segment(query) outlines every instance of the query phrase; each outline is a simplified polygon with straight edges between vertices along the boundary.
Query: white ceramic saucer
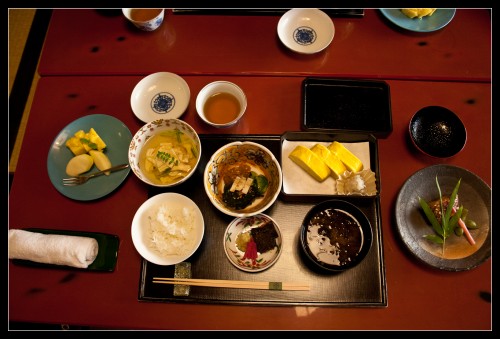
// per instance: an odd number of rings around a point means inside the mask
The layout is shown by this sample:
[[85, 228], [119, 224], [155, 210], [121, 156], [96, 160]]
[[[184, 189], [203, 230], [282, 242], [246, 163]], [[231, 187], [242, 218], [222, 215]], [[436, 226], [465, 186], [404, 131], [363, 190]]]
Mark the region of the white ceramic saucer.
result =
[[188, 85], [183, 78], [173, 73], [167, 72], [158, 72], [149, 75], [139, 81], [132, 92], [131, 99], [131, 106], [134, 113], [139, 119], [146, 123], [158, 119], [177, 119], [184, 113], [188, 106], [190, 98], [190, 90]]
[[335, 33], [335, 28], [333, 22], [329, 16], [321, 10], [312, 8], [297, 8], [287, 11], [280, 19], [277, 28], [278, 35], [283, 44], [290, 49], [296, 52], [304, 54], [313, 54], [321, 51], [328, 47], [332, 41]]

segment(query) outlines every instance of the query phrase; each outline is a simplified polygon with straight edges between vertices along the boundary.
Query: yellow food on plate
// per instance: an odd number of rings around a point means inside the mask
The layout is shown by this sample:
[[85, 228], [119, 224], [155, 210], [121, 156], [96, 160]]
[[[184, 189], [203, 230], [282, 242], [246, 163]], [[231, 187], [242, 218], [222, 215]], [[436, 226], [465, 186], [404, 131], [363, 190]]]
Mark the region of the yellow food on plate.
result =
[[331, 174], [331, 170], [319, 156], [308, 148], [299, 144], [294, 150], [290, 153], [289, 158], [303, 169], [310, 175], [318, 181], [321, 182], [325, 180]]
[[331, 170], [331, 174], [334, 179], [338, 179], [347, 169], [340, 159], [334, 154], [325, 146], [322, 144], [316, 144], [310, 149], [320, 157]]
[[67, 140], [66, 145], [72, 152], [74, 155], [78, 155], [82, 154], [87, 153], [91, 150], [96, 150], [101, 151], [107, 147], [106, 143], [104, 141], [93, 128], [90, 128], [89, 132], [86, 133], [82, 130], [77, 131], [74, 136]]
[[416, 18], [420, 19], [425, 16], [430, 16], [435, 12], [436, 8], [403, 8], [401, 10], [403, 14], [410, 18]]
[[[89, 153], [90, 155], [93, 159], [93, 161], [98, 169], [101, 171], [111, 168], [112, 166], [111, 162], [107, 155], [100, 151], [92, 150], [90, 150]], [[104, 175], [108, 175], [111, 173], [109, 172], [105, 172]]]
[[363, 164], [361, 160], [357, 157], [343, 145], [337, 141], [333, 141], [327, 148], [338, 157], [350, 171], [357, 173], [363, 169]]
[[86, 154], [81, 154], [71, 158], [67, 164], [66, 169], [66, 174], [67, 174], [72, 177], [77, 176], [90, 170], [92, 167], [94, 163], [93, 159], [90, 155], [85, 153]]

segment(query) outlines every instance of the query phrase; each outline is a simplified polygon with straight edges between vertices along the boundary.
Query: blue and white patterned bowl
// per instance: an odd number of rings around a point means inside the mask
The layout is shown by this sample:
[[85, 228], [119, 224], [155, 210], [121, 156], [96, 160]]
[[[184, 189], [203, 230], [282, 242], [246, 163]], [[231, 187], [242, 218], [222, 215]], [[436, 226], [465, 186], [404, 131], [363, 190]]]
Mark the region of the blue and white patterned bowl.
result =
[[135, 115], [141, 120], [146, 123], [158, 119], [175, 119], [180, 117], [186, 110], [188, 106], [190, 98], [190, 90], [188, 85], [183, 78], [173, 73], [167, 72], [158, 72], [149, 75], [139, 81], [133, 90], [131, 96], [131, 107]]
[[300, 9], [299, 7], [288, 11], [280, 18], [277, 28], [278, 35], [283, 44], [290, 49], [301, 54], [313, 54], [321, 51], [328, 47], [332, 41], [335, 33], [335, 27], [330, 17], [325, 13], [319, 9], [309, 8]]
[[[164, 15], [165, 9], [148, 9], [150, 8], [142, 9], [126, 8], [122, 8], [122, 12], [126, 19], [130, 21], [133, 25], [140, 29], [140, 30], [150, 32], [148, 31], [153, 31], [160, 27], [164, 19]], [[134, 19], [132, 14], [134, 10], [137, 11], [150, 11], [157, 12], [156, 16], [148, 20], [138, 20]]]

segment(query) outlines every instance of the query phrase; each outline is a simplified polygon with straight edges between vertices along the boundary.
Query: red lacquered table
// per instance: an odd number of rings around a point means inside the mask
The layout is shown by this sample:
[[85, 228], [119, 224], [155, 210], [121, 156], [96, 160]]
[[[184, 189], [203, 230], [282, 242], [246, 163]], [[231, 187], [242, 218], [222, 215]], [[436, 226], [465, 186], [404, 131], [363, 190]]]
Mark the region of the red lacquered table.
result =
[[[131, 173], [117, 190], [102, 199], [88, 202], [73, 201], [60, 194], [52, 185], [47, 174], [47, 156], [51, 143], [63, 127], [77, 118], [90, 114], [109, 114], [123, 121], [133, 134], [143, 125], [130, 109], [130, 94], [136, 83], [147, 73], [158, 71], [180, 71], [192, 92], [188, 109], [181, 118], [191, 124], [199, 134], [265, 134], [280, 135], [287, 131], [299, 131], [301, 126], [301, 84], [307, 75], [298, 64], [314, 65], [314, 60], [299, 61], [295, 55], [270, 44], [270, 37], [260, 32], [274, 59], [281, 57], [282, 64], [269, 63], [258, 70], [250, 66], [240, 73], [235, 60], [227, 62], [210, 60], [204, 65], [191, 64], [189, 56], [183, 64], [181, 56], [172, 51], [173, 68], [156, 64], [161, 59], [125, 63], [123, 57], [111, 72], [104, 71], [99, 61], [77, 64], [73, 57], [81, 61], [92, 35], [82, 32], [78, 43], [61, 34], [62, 27], [77, 32], [81, 21], [97, 15], [91, 11], [55, 10], [40, 66], [41, 77], [36, 91], [17, 168], [9, 197], [9, 228], [35, 227], [113, 233], [121, 238], [116, 270], [108, 273], [27, 267], [9, 263], [9, 321], [78, 325], [112, 329], [228, 329], [429, 330], [492, 330], [492, 304], [482, 296], [492, 293], [491, 258], [471, 271], [455, 272], [441, 271], [421, 263], [407, 251], [397, 235], [394, 213], [397, 194], [407, 178], [420, 169], [435, 164], [449, 164], [465, 168], [475, 173], [491, 187], [491, 76], [489, 72], [491, 52], [473, 56], [467, 71], [457, 70], [452, 63], [443, 68], [433, 69], [439, 73], [424, 72], [424, 80], [419, 75], [419, 70], [413, 68], [411, 78], [400, 79], [405, 73], [391, 62], [378, 60], [381, 64], [368, 66], [366, 60], [345, 60], [341, 63], [349, 73], [365, 68], [356, 75], [390, 75], [385, 81], [390, 85], [393, 131], [389, 136], [378, 141], [381, 183], [381, 222], [388, 302], [386, 307], [372, 307], [234, 306], [215, 304], [154, 303], [138, 301], [139, 276], [142, 259], [133, 246], [130, 234], [131, 221], [136, 210], [148, 197], [148, 187]], [[466, 125], [468, 137], [466, 146], [457, 156], [447, 159], [434, 159], [419, 155], [408, 141], [408, 124], [414, 112], [427, 105], [442, 105], [456, 112]], [[207, 82], [223, 79], [235, 82], [246, 92], [249, 104], [244, 118], [233, 128], [220, 130], [207, 126], [196, 116], [195, 95]], [[189, 48], [183, 37], [201, 35], [200, 42], [212, 36], [197, 25], [189, 26], [190, 20], [212, 23], [211, 32], [224, 31], [214, 19], [206, 16], [178, 16], [169, 14], [165, 27], [170, 23], [177, 33], [176, 43]], [[395, 44], [422, 39], [393, 29], [379, 17], [377, 11], [367, 10], [366, 17], [354, 23], [362, 37], [386, 30], [394, 36]], [[110, 20], [114, 26], [104, 29], [97, 39], [133, 34], [120, 18], [96, 18], [94, 29], [99, 26], [100, 20]], [[458, 10], [456, 18], [445, 29], [429, 37], [435, 39], [460, 33], [460, 16], [483, 17], [482, 12]], [[277, 17], [242, 18], [253, 28], [260, 27], [253, 21], [261, 21], [270, 27], [277, 23]], [[64, 59], [58, 67], [48, 59], [55, 49], [66, 50], [71, 57]], [[255, 46], [256, 38], [236, 29], [226, 39], [242, 36]], [[227, 52], [236, 54], [234, 50], [217, 45], [206, 50], [206, 54]], [[489, 34], [490, 25], [487, 20], [471, 30], [483, 30]], [[152, 35], [135, 41], [135, 46], [151, 44]], [[324, 58], [331, 67], [338, 67], [328, 54]], [[456, 54], [466, 53], [465, 48], [457, 46]], [[330, 71], [318, 70], [319, 74], [330, 77]], [[443, 293], [439, 289], [443, 286], [454, 286]], [[448, 78], [448, 81], [431, 81], [436, 78]], [[51, 45], [57, 38], [62, 46]], [[128, 50], [127, 57], [139, 52]]]
[[491, 63], [485, 60], [491, 55], [491, 17], [489, 11], [484, 9], [469, 10], [457, 9], [455, 16], [445, 29], [436, 32], [418, 33], [405, 30], [392, 24], [376, 9], [366, 9], [362, 18], [332, 18], [336, 29], [333, 42], [324, 52], [313, 55], [300, 55], [289, 51], [279, 40], [276, 27], [281, 16], [229, 15], [180, 15], [167, 10], [163, 25], [155, 32], [143, 32], [130, 25], [117, 10], [54, 10], [38, 71], [42, 75], [128, 75], [147, 74], [160, 71], [170, 71], [181, 75], [190, 74], [225, 74], [286, 76], [292, 74], [344, 77], [363, 77], [389, 79], [413, 79], [491, 81]]

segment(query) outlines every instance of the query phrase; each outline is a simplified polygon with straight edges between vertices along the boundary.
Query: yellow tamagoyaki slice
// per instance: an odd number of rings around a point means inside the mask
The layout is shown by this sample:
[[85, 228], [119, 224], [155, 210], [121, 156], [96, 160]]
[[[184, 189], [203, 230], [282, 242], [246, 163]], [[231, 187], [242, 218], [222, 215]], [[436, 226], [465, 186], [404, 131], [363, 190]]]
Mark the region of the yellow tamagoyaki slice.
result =
[[343, 145], [337, 141], [333, 141], [327, 148], [338, 157], [344, 164], [349, 171], [357, 173], [363, 169], [363, 164], [359, 158], [357, 157]]
[[298, 165], [310, 175], [315, 179], [320, 182], [324, 181], [331, 173], [330, 169], [320, 157], [308, 148], [299, 144], [290, 154], [289, 157], [292, 161]]
[[340, 159], [325, 146], [322, 144], [316, 144], [310, 149], [320, 157], [331, 170], [331, 174], [334, 179], [338, 179], [342, 173], [344, 173], [347, 169]]

